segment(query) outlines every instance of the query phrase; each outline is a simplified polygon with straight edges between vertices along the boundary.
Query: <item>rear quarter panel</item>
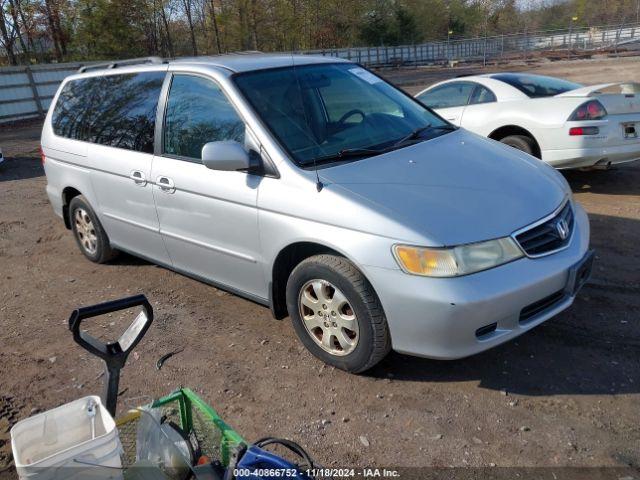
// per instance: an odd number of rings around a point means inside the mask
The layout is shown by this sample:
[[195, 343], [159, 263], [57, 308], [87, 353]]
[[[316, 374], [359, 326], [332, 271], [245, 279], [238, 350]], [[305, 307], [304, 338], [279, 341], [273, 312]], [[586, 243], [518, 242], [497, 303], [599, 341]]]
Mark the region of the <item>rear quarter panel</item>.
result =
[[[532, 134], [542, 149], [562, 148], [557, 143], [565, 140], [566, 134], [563, 129], [572, 112], [581, 104], [585, 102], [585, 98], [566, 98], [550, 97], [548, 98], [515, 100], [468, 106], [463, 114], [462, 127], [484, 136], [488, 136], [497, 129], [506, 126], [517, 126], [523, 128]], [[559, 136], [554, 135], [554, 131], [563, 133]]]
[[87, 154], [89, 144], [57, 136], [53, 131], [51, 122], [54, 109], [59, 93], [67, 82], [63, 82], [53, 100], [44, 122], [41, 137], [41, 146], [46, 159], [44, 164], [44, 168], [47, 181], [46, 191], [55, 213], [62, 217], [63, 195], [64, 189], [68, 187], [76, 189], [87, 198], [91, 205], [98, 205], [91, 183], [90, 172], [86, 167]]

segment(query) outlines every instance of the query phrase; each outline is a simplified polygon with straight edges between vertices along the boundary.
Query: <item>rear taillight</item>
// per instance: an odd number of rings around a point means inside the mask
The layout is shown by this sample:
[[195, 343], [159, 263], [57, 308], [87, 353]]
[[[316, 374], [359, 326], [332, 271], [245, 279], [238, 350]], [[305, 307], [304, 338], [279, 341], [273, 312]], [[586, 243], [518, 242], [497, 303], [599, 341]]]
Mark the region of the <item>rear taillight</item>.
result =
[[46, 159], [42, 146], [40, 146], [39, 149], [41, 160], [42, 165], [44, 166]]
[[574, 127], [570, 128], [569, 133], [570, 136], [578, 136], [591, 135], [595, 135], [599, 134], [599, 128], [597, 127], [592, 126], [589, 126], [585, 127]]
[[591, 100], [579, 106], [572, 114], [569, 118], [569, 121], [600, 120], [607, 116], [607, 112], [603, 105], [599, 101], [595, 100]]

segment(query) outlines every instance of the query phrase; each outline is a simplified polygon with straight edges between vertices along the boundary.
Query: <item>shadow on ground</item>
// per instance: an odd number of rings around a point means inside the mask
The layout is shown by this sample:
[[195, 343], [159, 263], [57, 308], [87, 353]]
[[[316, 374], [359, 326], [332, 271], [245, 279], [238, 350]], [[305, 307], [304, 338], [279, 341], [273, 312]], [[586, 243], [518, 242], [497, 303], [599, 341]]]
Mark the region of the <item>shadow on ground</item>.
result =
[[632, 169], [637, 169], [636, 162], [626, 164], [616, 165], [607, 170], [563, 170], [561, 172], [570, 185], [574, 193], [589, 193], [613, 195], [636, 195], [640, 194], [640, 186], [637, 182], [637, 175], [633, 175]]
[[10, 157], [0, 164], [0, 182], [22, 180], [44, 176], [44, 170], [40, 158], [28, 157]]

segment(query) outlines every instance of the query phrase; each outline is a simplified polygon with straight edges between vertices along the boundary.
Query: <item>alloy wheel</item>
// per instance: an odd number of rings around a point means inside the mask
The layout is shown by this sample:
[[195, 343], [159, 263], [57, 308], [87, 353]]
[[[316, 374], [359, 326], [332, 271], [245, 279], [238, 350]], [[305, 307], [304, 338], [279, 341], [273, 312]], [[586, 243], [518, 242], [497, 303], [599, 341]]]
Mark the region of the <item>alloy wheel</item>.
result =
[[305, 283], [299, 294], [299, 311], [308, 334], [322, 349], [333, 355], [340, 356], [347, 355], [353, 351], [357, 345], [359, 338], [359, 327], [355, 312], [344, 294], [334, 285], [326, 280], [314, 279]]
[[95, 254], [97, 250], [97, 245], [98, 241], [95, 229], [90, 216], [88, 214], [83, 208], [77, 208], [74, 215], [74, 219], [76, 234], [80, 243], [85, 251], [91, 255]]

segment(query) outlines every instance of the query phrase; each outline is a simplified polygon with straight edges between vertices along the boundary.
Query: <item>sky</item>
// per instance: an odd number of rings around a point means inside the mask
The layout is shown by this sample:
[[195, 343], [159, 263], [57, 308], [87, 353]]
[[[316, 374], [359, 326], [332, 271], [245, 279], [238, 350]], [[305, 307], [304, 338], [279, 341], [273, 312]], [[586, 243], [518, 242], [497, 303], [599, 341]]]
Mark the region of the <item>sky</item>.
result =
[[557, 3], [561, 3], [567, 0], [517, 0], [518, 6], [523, 9], [534, 8], [544, 5], [547, 5]]

